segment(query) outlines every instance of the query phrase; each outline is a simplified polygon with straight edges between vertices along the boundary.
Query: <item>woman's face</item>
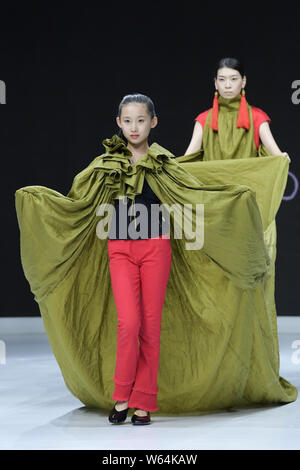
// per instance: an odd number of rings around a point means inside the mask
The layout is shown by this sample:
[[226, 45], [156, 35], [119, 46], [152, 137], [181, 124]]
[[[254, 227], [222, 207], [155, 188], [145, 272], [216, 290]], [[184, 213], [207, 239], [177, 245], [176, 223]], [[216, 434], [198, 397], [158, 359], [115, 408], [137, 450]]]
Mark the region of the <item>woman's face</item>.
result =
[[223, 67], [218, 70], [217, 77], [215, 80], [215, 86], [221, 96], [225, 98], [233, 98], [238, 95], [241, 91], [242, 87], [244, 87], [246, 83], [246, 76], [242, 77], [240, 73], [236, 70], [228, 67]]
[[130, 144], [140, 144], [146, 140], [147, 140], [151, 129], [157, 125], [157, 117], [151, 118], [147, 108], [147, 105], [143, 103], [129, 103], [122, 106], [121, 116], [116, 118], [118, 126], [121, 128], [124, 136]]

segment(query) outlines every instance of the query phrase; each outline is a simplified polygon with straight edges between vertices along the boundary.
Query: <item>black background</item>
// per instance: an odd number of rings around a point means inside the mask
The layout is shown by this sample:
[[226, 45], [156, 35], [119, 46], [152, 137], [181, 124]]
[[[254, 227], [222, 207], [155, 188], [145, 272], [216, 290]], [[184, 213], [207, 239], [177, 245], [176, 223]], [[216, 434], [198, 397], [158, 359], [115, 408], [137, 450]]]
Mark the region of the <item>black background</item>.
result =
[[[115, 119], [119, 103], [125, 94], [139, 92], [150, 96], [154, 103], [159, 120], [158, 126], [150, 133], [149, 145], [155, 141], [178, 156], [184, 154], [190, 141], [196, 115], [212, 106], [214, 90], [213, 75], [216, 62], [223, 57], [237, 57], [244, 61], [247, 76], [246, 97], [249, 103], [262, 109], [271, 117], [271, 130], [280, 149], [289, 153], [291, 160], [290, 171], [298, 177], [300, 170], [300, 106], [292, 103], [292, 82], [300, 79], [300, 52], [299, 13], [294, 4], [274, 4], [263, 12], [262, 4], [225, 2], [221, 5], [198, 2], [139, 2], [48, 2], [1, 5], [0, 51], [1, 55], [0, 79], [6, 84], [6, 104], [0, 107], [1, 130], [0, 139], [3, 207], [1, 236], [2, 244], [2, 305], [0, 316], [39, 316], [39, 310], [22, 269], [19, 248], [19, 232], [14, 203], [14, 194], [17, 189], [29, 185], [47, 186], [66, 195], [71, 186], [74, 176], [103, 152], [102, 140], [118, 131]], [[276, 270], [276, 298], [278, 315], [299, 315], [298, 293], [299, 285], [298, 267], [300, 262], [299, 237], [299, 191], [293, 200], [282, 202], [277, 217], [278, 236]], [[292, 193], [293, 185], [290, 177], [285, 195]]]

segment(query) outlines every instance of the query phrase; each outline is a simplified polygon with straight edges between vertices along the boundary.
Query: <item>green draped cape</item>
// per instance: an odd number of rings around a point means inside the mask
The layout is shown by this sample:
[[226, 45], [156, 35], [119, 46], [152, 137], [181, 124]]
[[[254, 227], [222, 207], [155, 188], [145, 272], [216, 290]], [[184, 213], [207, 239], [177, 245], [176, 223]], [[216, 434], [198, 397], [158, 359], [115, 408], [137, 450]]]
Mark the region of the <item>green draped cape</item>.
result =
[[180, 238], [174, 236], [176, 222], [174, 214], [170, 210], [170, 239], [172, 246], [172, 264], [162, 314], [160, 358], [158, 377], [158, 405], [162, 413], [202, 411], [260, 403], [292, 402], [297, 398], [297, 388], [279, 375], [279, 355], [274, 297], [274, 268], [276, 249], [275, 216], [282, 198], [288, 173], [288, 160], [280, 156], [259, 159], [259, 172], [257, 159], [252, 158], [235, 160], [205, 161], [201, 152], [178, 158], [157, 143], [153, 143], [146, 154], [132, 166], [130, 162], [130, 152], [122, 139], [116, 135], [103, 141], [105, 153], [97, 157], [75, 177], [69, 193], [65, 195], [43, 186], [26, 186], [15, 191], [15, 203], [20, 232], [20, 249], [23, 271], [38, 304], [51, 347], [61, 370], [66, 385], [72, 394], [88, 407], [111, 409], [114, 403], [111, 397], [114, 390], [113, 379], [116, 361], [117, 315], [110, 279], [107, 239], [97, 236], [97, 226], [102, 217], [98, 215], [99, 207], [125, 195], [132, 199], [142, 191], [144, 177], [162, 203], [179, 207], [189, 203], [192, 208], [190, 215], [195, 216], [196, 204], [204, 204], [204, 243], [201, 249], [188, 249], [189, 231]]

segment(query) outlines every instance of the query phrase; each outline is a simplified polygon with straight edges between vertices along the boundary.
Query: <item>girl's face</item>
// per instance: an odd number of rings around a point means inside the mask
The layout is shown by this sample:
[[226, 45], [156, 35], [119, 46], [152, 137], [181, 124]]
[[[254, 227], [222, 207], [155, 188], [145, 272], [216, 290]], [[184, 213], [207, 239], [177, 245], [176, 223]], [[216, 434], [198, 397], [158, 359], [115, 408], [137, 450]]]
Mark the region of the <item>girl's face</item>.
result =
[[218, 70], [217, 77], [215, 80], [215, 86], [221, 96], [225, 98], [233, 98], [238, 95], [241, 91], [242, 87], [244, 87], [246, 83], [246, 76], [242, 77], [240, 73], [236, 70], [228, 67], [223, 67]]
[[129, 103], [122, 106], [121, 114], [119, 118], [118, 116], [116, 119], [118, 125], [122, 130], [124, 137], [132, 144], [140, 144], [146, 140], [147, 140], [151, 129], [157, 125], [157, 117], [151, 118], [147, 108], [147, 105], [143, 103]]

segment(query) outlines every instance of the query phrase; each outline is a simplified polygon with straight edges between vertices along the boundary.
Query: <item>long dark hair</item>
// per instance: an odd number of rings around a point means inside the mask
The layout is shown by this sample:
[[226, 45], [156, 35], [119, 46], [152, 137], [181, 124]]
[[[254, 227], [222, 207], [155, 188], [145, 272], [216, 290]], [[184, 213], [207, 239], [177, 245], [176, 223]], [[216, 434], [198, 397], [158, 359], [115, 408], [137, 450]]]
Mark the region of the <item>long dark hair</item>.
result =
[[243, 63], [239, 59], [227, 57], [228, 58], [223, 58], [218, 61], [215, 68], [214, 74], [214, 78], [217, 78], [218, 70], [221, 68], [226, 67], [231, 68], [236, 70], [241, 74], [242, 78], [244, 77], [245, 73], [245, 71]]
[[[157, 115], [155, 111], [154, 105], [151, 99], [147, 96], [143, 94], [137, 93], [133, 93], [135, 94], [129, 94], [124, 96], [121, 101], [118, 108], [117, 116], [120, 118], [123, 105], [125, 105], [129, 103], [142, 103], [146, 105], [151, 118], [156, 117]], [[127, 140], [124, 136], [121, 128], [119, 128], [118, 134], [126, 143], [127, 145]]]

